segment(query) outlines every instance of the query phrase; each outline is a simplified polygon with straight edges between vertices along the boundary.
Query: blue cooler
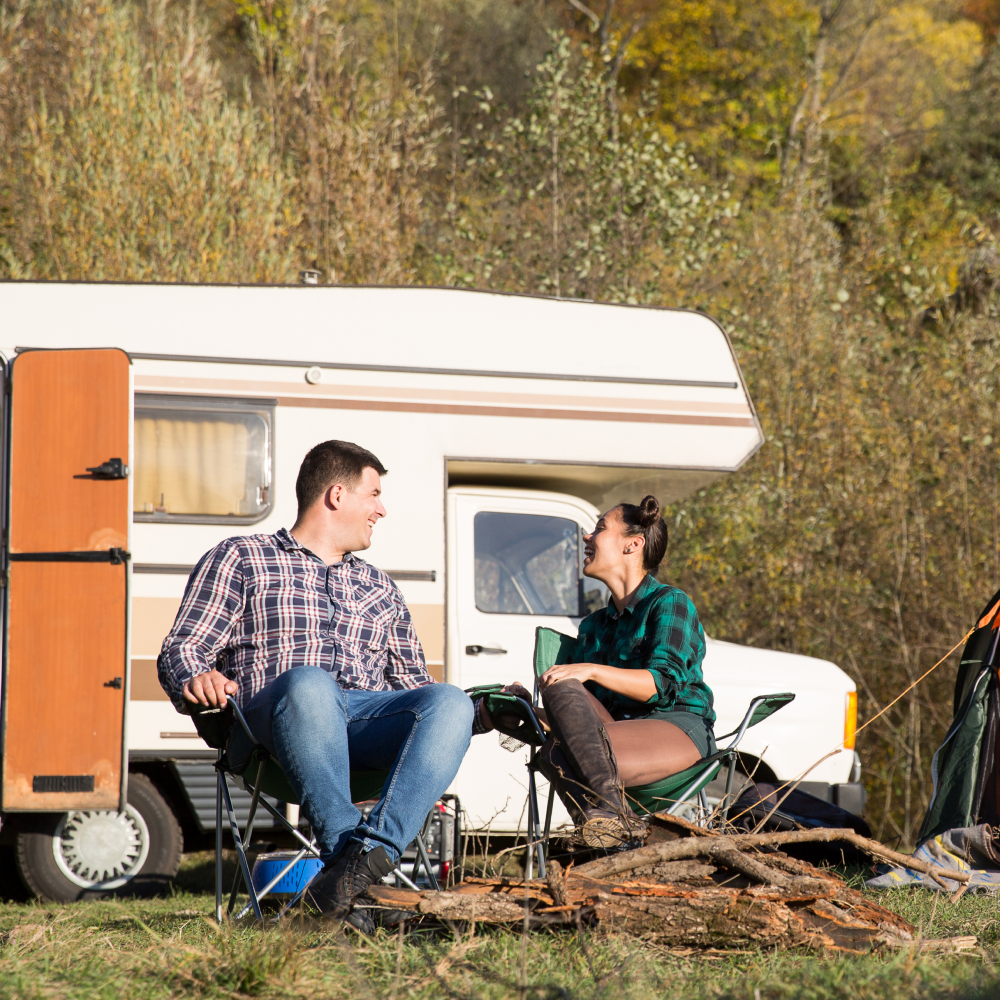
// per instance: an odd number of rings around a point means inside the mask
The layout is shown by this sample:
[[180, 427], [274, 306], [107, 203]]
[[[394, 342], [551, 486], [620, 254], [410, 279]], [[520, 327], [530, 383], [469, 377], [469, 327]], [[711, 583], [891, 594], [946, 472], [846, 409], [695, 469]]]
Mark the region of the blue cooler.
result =
[[[307, 856], [297, 862], [271, 890], [272, 894], [292, 896], [302, 890], [323, 867], [322, 862], [313, 856]], [[261, 854], [256, 858], [252, 871], [252, 880], [255, 891], [259, 893], [274, 878], [281, 872], [296, 855], [298, 851], [278, 851]]]

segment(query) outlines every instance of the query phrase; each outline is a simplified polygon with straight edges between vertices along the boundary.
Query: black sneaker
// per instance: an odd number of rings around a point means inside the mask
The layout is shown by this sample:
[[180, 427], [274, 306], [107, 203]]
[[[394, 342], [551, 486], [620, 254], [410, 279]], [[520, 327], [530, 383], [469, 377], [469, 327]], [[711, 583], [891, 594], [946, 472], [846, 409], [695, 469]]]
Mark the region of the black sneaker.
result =
[[379, 881], [393, 870], [394, 866], [383, 847], [379, 846], [366, 853], [361, 843], [351, 843], [345, 851], [323, 869], [310, 885], [307, 894], [324, 917], [343, 919], [351, 914], [350, 925], [371, 934], [374, 929], [370, 917], [358, 909], [351, 913], [355, 901], [365, 893], [372, 884]]

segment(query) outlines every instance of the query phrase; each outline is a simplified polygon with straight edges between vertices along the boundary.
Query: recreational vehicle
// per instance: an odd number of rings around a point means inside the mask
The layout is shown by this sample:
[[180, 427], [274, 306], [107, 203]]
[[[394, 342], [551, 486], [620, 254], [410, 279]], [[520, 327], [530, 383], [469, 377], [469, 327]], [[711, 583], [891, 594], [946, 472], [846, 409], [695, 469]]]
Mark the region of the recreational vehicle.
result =
[[[209, 548], [230, 535], [273, 532], [295, 520], [294, 480], [309, 447], [330, 437], [355, 441], [372, 450], [390, 471], [383, 483], [387, 514], [364, 557], [391, 574], [408, 603], [432, 675], [461, 687], [518, 680], [531, 688], [531, 652], [536, 625], [573, 633], [582, 617], [607, 600], [603, 587], [580, 574], [582, 538], [605, 507], [652, 492], [669, 504], [739, 468], [763, 444], [761, 430], [727, 335], [713, 320], [697, 312], [432, 288], [202, 286], [17, 282], [0, 284], [0, 349], [3, 355], [4, 453], [2, 843], [14, 850], [23, 878], [39, 895], [62, 900], [173, 876], [183, 834], [214, 829], [214, 752], [200, 740], [190, 718], [177, 712], [157, 682], [156, 660], [193, 566]], [[746, 735], [744, 756], [767, 778], [796, 778], [846, 738], [848, 748], [808, 772], [809, 789], [860, 811], [854, 743], [855, 684], [831, 662], [709, 640], [704, 673], [715, 694], [721, 734], [734, 726], [754, 694], [792, 690], [795, 703]], [[525, 828], [526, 750], [506, 752], [493, 734], [476, 738], [451, 791], [461, 803], [466, 826], [508, 833]]]

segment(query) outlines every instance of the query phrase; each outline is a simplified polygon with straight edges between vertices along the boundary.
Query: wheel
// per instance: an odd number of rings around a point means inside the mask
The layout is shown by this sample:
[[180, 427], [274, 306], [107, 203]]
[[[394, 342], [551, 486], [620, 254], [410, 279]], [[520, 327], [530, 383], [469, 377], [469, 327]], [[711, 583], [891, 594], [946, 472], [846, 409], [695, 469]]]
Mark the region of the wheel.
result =
[[18, 870], [26, 886], [41, 899], [58, 902], [100, 898], [111, 895], [150, 895], [165, 891], [179, 868], [182, 846], [181, 830], [173, 813], [150, 779], [142, 773], [129, 774], [127, 807], [124, 812], [109, 810], [83, 810], [70, 813], [36, 817], [36, 825], [17, 834], [16, 849]]

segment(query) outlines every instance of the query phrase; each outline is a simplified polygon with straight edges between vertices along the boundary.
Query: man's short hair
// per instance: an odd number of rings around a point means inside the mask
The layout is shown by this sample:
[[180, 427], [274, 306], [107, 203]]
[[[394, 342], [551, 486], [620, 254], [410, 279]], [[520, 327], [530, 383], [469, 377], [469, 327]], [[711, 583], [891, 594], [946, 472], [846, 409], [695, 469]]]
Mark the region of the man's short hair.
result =
[[386, 475], [387, 471], [373, 453], [351, 442], [332, 440], [315, 445], [307, 454], [300, 467], [296, 482], [296, 494], [300, 517], [319, 500], [329, 487], [339, 482], [353, 492], [360, 484], [365, 468], [373, 468], [380, 477]]

